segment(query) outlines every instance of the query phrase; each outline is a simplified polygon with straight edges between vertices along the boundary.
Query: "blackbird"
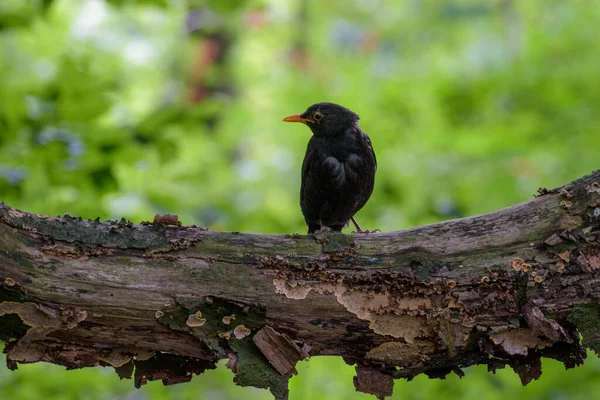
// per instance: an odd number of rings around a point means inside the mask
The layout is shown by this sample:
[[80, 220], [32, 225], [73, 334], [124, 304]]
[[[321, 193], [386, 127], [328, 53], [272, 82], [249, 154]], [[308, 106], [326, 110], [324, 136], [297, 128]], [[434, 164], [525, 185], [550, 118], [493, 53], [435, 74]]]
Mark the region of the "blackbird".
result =
[[375, 174], [377, 166], [376, 157], [369, 137], [360, 128], [358, 122], [359, 116], [350, 110], [337, 104], [324, 102], [312, 105], [304, 113], [288, 116], [282, 121], [305, 123], [311, 130], [313, 135], [309, 141], [302, 167], [302, 176], [300, 198], [301, 209], [307, 225], [309, 234], [322, 229], [340, 231], [352, 220], [358, 232], [363, 232], [353, 217], [366, 203], [373, 191]]

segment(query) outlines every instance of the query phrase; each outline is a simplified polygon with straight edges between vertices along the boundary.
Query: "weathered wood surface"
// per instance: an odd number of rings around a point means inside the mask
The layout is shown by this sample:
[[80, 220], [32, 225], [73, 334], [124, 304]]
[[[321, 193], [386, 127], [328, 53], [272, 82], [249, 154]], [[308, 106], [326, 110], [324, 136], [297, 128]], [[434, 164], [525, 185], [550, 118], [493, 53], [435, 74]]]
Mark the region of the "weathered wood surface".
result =
[[[44, 360], [74, 368], [111, 364], [123, 378], [133, 376], [138, 386], [150, 379], [162, 379], [166, 384], [184, 382], [226, 357], [240, 384], [271, 388], [276, 397], [286, 397], [288, 373], [303, 355], [342, 355], [347, 362], [357, 364], [356, 388], [383, 396], [390, 393], [391, 376], [410, 378], [422, 372], [436, 378], [473, 364], [486, 364], [492, 369], [510, 365], [525, 383], [540, 376], [540, 356], [560, 359], [568, 368], [582, 363], [586, 353], [578, 339], [578, 331], [584, 335], [583, 346], [600, 348], [600, 322], [597, 301], [600, 295], [600, 170], [588, 176], [523, 203], [493, 213], [399, 231], [364, 235], [319, 234], [311, 235], [263, 235], [208, 231], [194, 226], [179, 227], [172, 218], [160, 218], [154, 223], [134, 225], [126, 221], [100, 222], [76, 218], [33, 215], [0, 204], [0, 322], [0, 339], [6, 341], [8, 366]], [[258, 348], [252, 338], [266, 326], [271, 327], [260, 334]]]

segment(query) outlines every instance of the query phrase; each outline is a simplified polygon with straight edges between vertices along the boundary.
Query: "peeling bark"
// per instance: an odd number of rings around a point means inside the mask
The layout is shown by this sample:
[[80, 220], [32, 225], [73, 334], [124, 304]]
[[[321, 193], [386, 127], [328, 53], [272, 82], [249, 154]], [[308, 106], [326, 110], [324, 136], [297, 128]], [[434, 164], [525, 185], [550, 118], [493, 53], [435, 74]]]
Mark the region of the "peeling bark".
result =
[[180, 227], [176, 217], [156, 218], [154, 222], [136, 225], [124, 220], [106, 222], [28, 214], [2, 204], [0, 208], [0, 340], [5, 341], [9, 369], [18, 364], [45, 361], [77, 368], [100, 365], [113, 366], [120, 377], [134, 377], [136, 386], [159, 378], [166, 384], [185, 382], [227, 357], [237, 384], [270, 388], [277, 399], [287, 397], [287, 379], [295, 372], [294, 363], [308, 355], [341, 355], [349, 363], [357, 365], [356, 389], [384, 397], [391, 393], [392, 378], [412, 378], [420, 373], [439, 378], [473, 364], [487, 364], [490, 371], [510, 365], [525, 384], [541, 375], [540, 356], [561, 360], [568, 369], [584, 362], [585, 348], [600, 349], [600, 278], [600, 170], [555, 190], [543, 190], [532, 200], [493, 213], [394, 232], [365, 235], [322, 233], [311, 235], [265, 235], [213, 232], [194, 226]]
[[265, 326], [253, 336], [253, 342], [277, 372], [283, 375], [297, 374], [295, 366], [298, 361], [305, 359], [309, 357], [308, 353], [300, 348], [294, 343], [290, 339], [287, 335], [282, 335], [269, 326]]

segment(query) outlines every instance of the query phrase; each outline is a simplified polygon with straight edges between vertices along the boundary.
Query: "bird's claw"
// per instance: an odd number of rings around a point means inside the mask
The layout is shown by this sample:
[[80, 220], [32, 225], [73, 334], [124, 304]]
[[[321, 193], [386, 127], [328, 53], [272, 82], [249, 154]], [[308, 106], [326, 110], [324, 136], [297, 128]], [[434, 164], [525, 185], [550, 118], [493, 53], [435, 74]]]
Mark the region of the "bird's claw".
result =
[[380, 229], [376, 229], [371, 231], [367, 230], [364, 230], [352, 231], [352, 234], [371, 234], [381, 232], [381, 230]]

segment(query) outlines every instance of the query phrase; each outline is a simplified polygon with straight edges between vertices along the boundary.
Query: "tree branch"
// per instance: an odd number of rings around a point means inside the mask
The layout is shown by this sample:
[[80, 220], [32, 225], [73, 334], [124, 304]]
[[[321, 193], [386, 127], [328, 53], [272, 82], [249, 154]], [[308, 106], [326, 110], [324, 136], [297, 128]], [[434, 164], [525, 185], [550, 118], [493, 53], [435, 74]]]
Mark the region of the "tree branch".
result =
[[266, 235], [214, 232], [193, 226], [179, 227], [175, 218], [159, 218], [153, 223], [132, 224], [124, 220], [104, 222], [29, 214], [2, 204], [0, 208], [0, 330], [10, 369], [21, 363], [46, 361], [74, 368], [111, 364], [122, 378], [134, 376], [136, 386], [157, 378], [168, 384], [189, 381], [192, 375], [214, 367], [218, 359], [227, 358], [239, 384], [270, 388], [277, 398], [287, 397], [287, 383], [297, 361], [310, 355], [341, 355], [348, 363], [357, 364], [356, 389], [383, 397], [391, 393], [392, 378], [411, 378], [422, 372], [435, 378], [474, 364], [487, 364], [491, 370], [510, 365], [525, 384], [541, 375], [540, 356], [551, 357], [571, 368], [584, 362], [584, 347], [600, 349], [600, 281], [596, 272], [600, 267], [600, 170], [588, 176], [523, 203], [493, 213], [394, 232], [365, 235], [320, 234], [310, 235]]

